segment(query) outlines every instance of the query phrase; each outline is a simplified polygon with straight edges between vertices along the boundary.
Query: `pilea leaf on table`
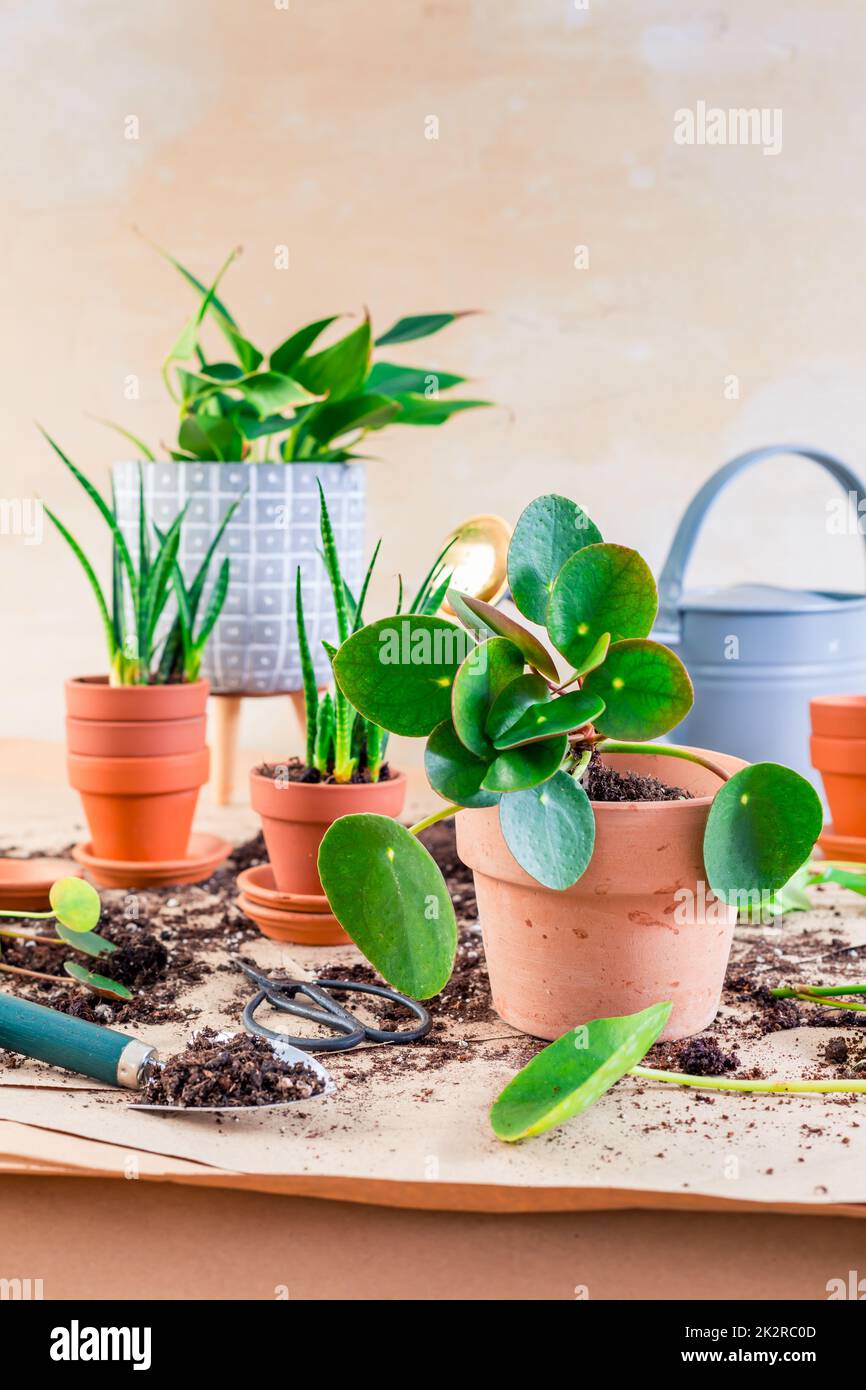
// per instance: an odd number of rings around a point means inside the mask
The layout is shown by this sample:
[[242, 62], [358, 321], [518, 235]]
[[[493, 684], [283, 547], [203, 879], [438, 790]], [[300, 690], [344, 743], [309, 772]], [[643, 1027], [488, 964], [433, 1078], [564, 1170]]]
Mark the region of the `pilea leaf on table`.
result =
[[450, 604], [462, 621], [467, 610], [471, 617], [470, 626], [480, 625], [495, 634], [506, 638], [521, 651], [527, 663], [552, 681], [558, 681], [559, 677], [553, 659], [537, 637], [519, 623], [487, 602], [449, 588], [447, 597]]
[[492, 1128], [499, 1139], [511, 1142], [540, 1134], [586, 1110], [640, 1061], [662, 1032], [673, 1006], [664, 1001], [633, 1015], [598, 1019], [573, 1029], [541, 1051], [507, 1085], [493, 1104], [490, 1114]]
[[649, 634], [656, 616], [658, 604], [656, 585], [649, 567], [637, 552], [621, 545], [601, 543], [581, 549], [567, 561], [555, 581], [547, 610], [547, 627], [553, 644], [578, 670], [603, 635], [608, 632], [613, 643], [629, 638], [642, 638]]
[[526, 710], [552, 699], [548, 683], [540, 676], [534, 673], [527, 673], [517, 677], [504, 687], [490, 709], [485, 727], [486, 734], [493, 742], [520, 720]]
[[66, 877], [55, 882], [51, 887], [49, 893], [50, 904], [58, 922], [74, 933], [90, 933], [99, 920], [101, 909], [100, 898], [94, 887], [83, 879], [75, 877]]
[[517, 609], [533, 622], [545, 625], [548, 603], [554, 582], [567, 560], [583, 547], [602, 542], [602, 537], [596, 526], [576, 503], [555, 493], [538, 497], [526, 507], [517, 521], [509, 548], [507, 565], [509, 586]]
[[96, 973], [90, 972], [78, 963], [73, 961], [65, 961], [64, 970], [71, 978], [93, 990], [99, 994], [126, 1001], [130, 1000], [134, 997], [127, 987], [120, 983]]
[[709, 813], [704, 838], [704, 860], [710, 886], [716, 895], [731, 904], [748, 899], [749, 894], [772, 893], [784, 886], [809, 855], [822, 829], [822, 807], [815, 789], [794, 771], [774, 763], [758, 763], [737, 771], [717, 792]]
[[117, 946], [94, 932], [81, 932], [73, 931], [64, 924], [58, 921], [56, 931], [59, 937], [77, 950], [93, 957], [98, 957], [113, 953], [117, 950]]
[[394, 733], [411, 736], [426, 736], [451, 713], [451, 686], [461, 663], [474, 645], [464, 629], [437, 617], [405, 614], [384, 618], [365, 626], [342, 644], [332, 663], [337, 684], [356, 710], [379, 726]]
[[489, 767], [489, 759], [481, 758], [464, 746], [457, 734], [451, 721], [447, 720], [435, 728], [426, 745], [424, 760], [427, 777], [432, 789], [447, 800], [468, 808], [481, 808], [495, 805], [499, 799], [498, 793], [482, 791], [481, 785]]
[[518, 649], [505, 638], [491, 637], [471, 651], [459, 668], [453, 684], [451, 709], [453, 724], [462, 743], [480, 758], [492, 754], [493, 744], [484, 729], [490, 709], [501, 691], [524, 672], [524, 658]]
[[483, 790], [507, 793], [522, 791], [547, 781], [559, 768], [567, 751], [568, 737], [564, 735], [557, 738], [533, 742], [500, 752], [489, 767], [482, 784]]
[[582, 690], [576, 690], [530, 706], [517, 721], [494, 740], [496, 749], [505, 749], [536, 740], [550, 738], [576, 729], [596, 719], [604, 711], [604, 701], [596, 694]]
[[418, 999], [430, 998], [442, 989], [452, 973], [456, 951], [457, 929], [453, 906], [440, 871], [432, 857], [416, 837], [392, 818], [370, 814], [344, 816], [329, 827], [318, 851], [318, 871], [335, 917], [376, 970], [396, 989]]
[[604, 701], [605, 709], [596, 721], [598, 729], [611, 738], [638, 741], [655, 738], [671, 729], [685, 717], [693, 702], [693, 689], [687, 671], [677, 656], [665, 646], [650, 640], [629, 639], [613, 644], [605, 662], [586, 677], [582, 688], [585, 693], [596, 695]]
[[504, 838], [513, 857], [522, 868], [545, 887], [556, 890], [567, 889], [583, 875], [591, 860], [595, 842], [595, 823], [592, 808], [583, 786], [565, 771], [557, 771], [550, 779], [539, 786], [504, 797], [500, 804], [499, 819]]

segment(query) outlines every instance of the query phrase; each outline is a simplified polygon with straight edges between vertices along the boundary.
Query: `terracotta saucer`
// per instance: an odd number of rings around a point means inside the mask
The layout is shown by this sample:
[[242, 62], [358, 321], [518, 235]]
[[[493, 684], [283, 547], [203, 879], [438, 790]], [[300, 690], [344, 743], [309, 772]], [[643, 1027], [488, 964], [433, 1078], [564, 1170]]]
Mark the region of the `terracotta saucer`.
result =
[[332, 946], [351, 944], [350, 939], [332, 914], [287, 911], [263, 905], [252, 900], [245, 894], [241, 894], [237, 900], [238, 906], [260, 929], [269, 938], [283, 942], [306, 945], [328, 945]]
[[861, 865], [866, 864], [866, 837], [858, 836], [845, 836], [837, 834], [834, 830], [832, 824], [828, 824], [825, 828], [818, 840], [818, 845], [827, 859], [856, 863]]
[[18, 909], [24, 911], [45, 911], [50, 909], [49, 891], [54, 881], [66, 877], [82, 877], [82, 869], [70, 859], [54, 858], [40, 858], [28, 859], [2, 858], [0, 862], [0, 909], [7, 911]]
[[313, 914], [332, 914], [326, 895], [307, 895], [282, 892], [276, 888], [272, 865], [266, 863], [245, 870], [237, 876], [237, 885], [242, 894], [252, 901], [272, 909]]
[[86, 869], [89, 875], [98, 886], [110, 888], [154, 887], [198, 883], [208, 878], [230, 854], [232, 847], [229, 842], [213, 834], [193, 833], [190, 838], [187, 855], [180, 860], [151, 862], [139, 861], [111, 861], [94, 856], [89, 842], [76, 845], [72, 852], [75, 860]]

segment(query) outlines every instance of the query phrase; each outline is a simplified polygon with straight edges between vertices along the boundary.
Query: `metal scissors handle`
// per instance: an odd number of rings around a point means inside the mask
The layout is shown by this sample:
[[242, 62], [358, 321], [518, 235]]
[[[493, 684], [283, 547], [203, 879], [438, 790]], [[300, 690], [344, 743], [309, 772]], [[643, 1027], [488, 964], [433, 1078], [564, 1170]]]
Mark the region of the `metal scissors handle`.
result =
[[[241, 1013], [243, 1026], [251, 1033], [307, 1051], [333, 1052], [351, 1049], [366, 1040], [387, 1043], [410, 1043], [425, 1037], [432, 1025], [431, 1015], [420, 1003], [384, 986], [345, 980], [319, 979], [315, 981], [302, 981], [288, 977], [270, 977], [240, 961], [240, 969], [260, 988]], [[332, 997], [328, 990], [352, 992], [385, 998], [406, 1008], [418, 1019], [417, 1027], [401, 1030], [385, 1030], [367, 1026]], [[292, 1036], [266, 1028], [255, 1020], [255, 1012], [265, 1001], [277, 1010], [303, 1018], [330, 1029], [330, 1036], [321, 1037]], [[298, 1003], [297, 995], [306, 996], [313, 1004]]]

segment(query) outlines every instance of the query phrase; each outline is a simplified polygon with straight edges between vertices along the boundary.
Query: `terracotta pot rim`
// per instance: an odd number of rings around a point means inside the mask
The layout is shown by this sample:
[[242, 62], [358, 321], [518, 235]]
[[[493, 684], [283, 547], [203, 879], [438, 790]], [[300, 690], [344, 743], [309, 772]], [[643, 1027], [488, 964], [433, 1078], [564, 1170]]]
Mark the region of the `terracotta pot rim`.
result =
[[200, 678], [193, 682], [180, 682], [111, 686], [107, 675], [89, 675], [66, 678], [64, 684], [68, 687], [89, 687], [98, 686], [107, 690], [122, 692], [137, 691], [148, 691], [146, 692], [189, 690], [209, 686], [208, 679]]
[[[719, 779], [719, 786], [712, 794], [684, 799], [665, 801], [636, 801], [612, 802], [589, 800], [595, 814], [640, 814], [645, 816], [649, 814], [684, 814], [692, 810], [709, 808], [726, 780]], [[664, 758], [673, 765], [685, 761], [665, 752], [664, 746], [660, 744], [658, 754], [636, 754], [630, 755], [626, 752], [609, 753], [609, 758], [616, 759], [633, 758], [637, 769], [651, 757]], [[706, 756], [710, 759], [731, 759], [733, 755], [686, 745], [679, 745], [692, 751]], [[749, 765], [741, 760], [736, 759], [743, 767]], [[727, 773], [729, 779], [738, 768]], [[712, 769], [703, 769], [716, 776]]]
[[810, 709], [845, 709], [866, 710], [866, 694], [852, 694], [825, 695], [810, 698]]

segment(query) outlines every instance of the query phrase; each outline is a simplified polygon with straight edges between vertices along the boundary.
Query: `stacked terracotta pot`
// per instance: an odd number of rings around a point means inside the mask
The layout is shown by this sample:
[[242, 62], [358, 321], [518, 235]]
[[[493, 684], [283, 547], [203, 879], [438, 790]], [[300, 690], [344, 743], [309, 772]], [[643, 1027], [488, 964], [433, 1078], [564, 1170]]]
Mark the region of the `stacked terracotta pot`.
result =
[[181, 860], [187, 853], [199, 791], [209, 774], [205, 711], [209, 687], [206, 681], [184, 684], [112, 687], [105, 678], [77, 678], [66, 682], [68, 772], [71, 785], [79, 792], [91, 837], [90, 851], [101, 859], [150, 862]]
[[[832, 818], [832, 826], [821, 838], [822, 848], [831, 855], [860, 852], [866, 849], [866, 695], [837, 695], [815, 698], [810, 703], [812, 735], [810, 742], [811, 762], [820, 772]], [[861, 840], [863, 845], [825, 843], [825, 840], [844, 842]]]

